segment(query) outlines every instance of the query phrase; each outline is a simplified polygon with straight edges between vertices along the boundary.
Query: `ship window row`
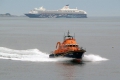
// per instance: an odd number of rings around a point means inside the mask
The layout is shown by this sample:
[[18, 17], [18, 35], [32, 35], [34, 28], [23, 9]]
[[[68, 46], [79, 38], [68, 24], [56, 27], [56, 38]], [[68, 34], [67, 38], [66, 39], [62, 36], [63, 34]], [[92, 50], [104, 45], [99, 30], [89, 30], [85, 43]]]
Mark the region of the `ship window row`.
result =
[[67, 12], [76, 12], [74, 11], [64, 11]]
[[67, 47], [78, 47], [78, 45], [64, 45]]
[[81, 12], [82, 14], [82, 11], [62, 11], [65, 12]]

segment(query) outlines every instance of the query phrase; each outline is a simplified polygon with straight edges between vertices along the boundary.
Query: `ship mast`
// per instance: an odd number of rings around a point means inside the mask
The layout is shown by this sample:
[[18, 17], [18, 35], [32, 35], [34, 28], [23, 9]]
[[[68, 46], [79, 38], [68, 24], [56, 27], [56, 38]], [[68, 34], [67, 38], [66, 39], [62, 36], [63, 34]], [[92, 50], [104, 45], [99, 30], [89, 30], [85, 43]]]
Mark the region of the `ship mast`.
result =
[[70, 37], [70, 33], [68, 29], [68, 31], [67, 36]]
[[67, 35], [66, 37], [65, 34], [64, 35], [64, 40], [65, 40], [67, 36], [69, 38], [72, 37], [73, 39], [73, 36], [71, 36], [69, 30], [68, 31]]

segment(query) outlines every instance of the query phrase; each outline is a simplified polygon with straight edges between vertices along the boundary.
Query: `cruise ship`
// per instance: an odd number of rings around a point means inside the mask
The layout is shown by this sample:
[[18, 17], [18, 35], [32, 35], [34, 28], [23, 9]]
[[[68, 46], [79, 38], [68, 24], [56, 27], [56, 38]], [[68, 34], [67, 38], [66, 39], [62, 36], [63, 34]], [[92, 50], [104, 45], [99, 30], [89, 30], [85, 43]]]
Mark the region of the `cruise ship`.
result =
[[65, 5], [62, 9], [56, 10], [46, 10], [46, 9], [42, 7], [38, 8], [35, 8], [28, 13], [24, 14], [30, 18], [87, 18], [87, 14], [86, 11], [82, 10], [78, 10], [77, 8], [73, 9], [71, 9], [70, 10], [69, 5]]

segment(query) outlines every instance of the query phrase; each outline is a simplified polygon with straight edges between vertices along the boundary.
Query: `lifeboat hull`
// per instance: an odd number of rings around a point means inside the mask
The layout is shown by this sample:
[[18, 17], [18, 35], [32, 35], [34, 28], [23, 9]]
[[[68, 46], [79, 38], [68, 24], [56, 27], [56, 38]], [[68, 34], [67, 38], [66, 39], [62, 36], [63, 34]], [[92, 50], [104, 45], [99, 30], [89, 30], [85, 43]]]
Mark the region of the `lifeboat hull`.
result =
[[49, 56], [50, 58], [63, 57], [73, 58], [78, 59], [82, 59], [84, 52], [79, 52], [69, 51], [71, 52], [64, 53], [54, 54], [50, 54]]

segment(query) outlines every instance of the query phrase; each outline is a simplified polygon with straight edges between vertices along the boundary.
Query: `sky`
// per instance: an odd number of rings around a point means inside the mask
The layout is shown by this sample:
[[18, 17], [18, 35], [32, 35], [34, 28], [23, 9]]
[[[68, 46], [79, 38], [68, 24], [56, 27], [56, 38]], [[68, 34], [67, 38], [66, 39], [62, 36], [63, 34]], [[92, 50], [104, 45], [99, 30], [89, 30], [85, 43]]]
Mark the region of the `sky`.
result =
[[42, 6], [46, 9], [49, 10], [56, 10], [60, 9], [64, 6], [68, 4], [69, 4], [70, 9], [71, 8], [75, 8], [77, 7], [78, 9], [86, 11], [88, 16], [99, 16], [97, 17], [102, 16], [120, 16], [120, 0], [0, 0], [0, 14], [9, 13], [15, 15], [24, 15], [24, 13], [28, 13], [31, 10], [35, 8], [38, 8]]

